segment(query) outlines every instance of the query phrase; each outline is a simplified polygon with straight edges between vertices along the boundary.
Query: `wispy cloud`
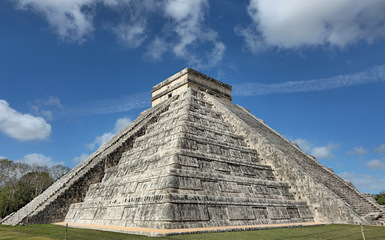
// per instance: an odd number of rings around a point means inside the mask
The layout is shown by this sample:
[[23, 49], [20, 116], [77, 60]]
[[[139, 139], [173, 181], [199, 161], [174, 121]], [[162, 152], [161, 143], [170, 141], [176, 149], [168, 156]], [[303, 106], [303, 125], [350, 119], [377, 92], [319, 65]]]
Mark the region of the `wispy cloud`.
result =
[[356, 147], [352, 150], [347, 152], [347, 154], [354, 155], [363, 155], [367, 153], [368, 151], [368, 150], [361, 146], [360, 147]]
[[160, 61], [164, 53], [165, 54], [166, 53], [169, 47], [169, 43], [166, 40], [159, 37], [156, 37], [147, 47], [147, 51], [144, 56], [152, 61]]
[[90, 149], [88, 150], [93, 150], [101, 146], [115, 135], [125, 127], [131, 123], [133, 121], [129, 118], [118, 118], [116, 122], [113, 130], [96, 137], [94, 141], [92, 143], [88, 143], [87, 146]]
[[340, 177], [353, 183], [360, 191], [365, 192], [378, 193], [379, 191], [383, 191], [385, 188], [385, 178], [382, 176], [366, 174], [361, 174], [353, 172], [342, 172], [338, 174]]
[[57, 162], [52, 160], [51, 157], [46, 156], [42, 154], [34, 153], [30, 154], [28, 154], [23, 157], [22, 159], [18, 160], [18, 162], [22, 162], [30, 165], [34, 165], [43, 166], [52, 167], [56, 165], [63, 165], [63, 162]]
[[289, 93], [308, 92], [323, 91], [327, 90], [361, 85], [379, 82], [385, 82], [385, 65], [380, 65], [367, 69], [363, 71], [345, 75], [340, 75], [328, 78], [307, 80], [294, 81], [290, 81], [281, 83], [273, 84], [248, 83], [233, 85], [233, 95], [238, 96], [247, 96], [266, 95], [282, 93]]
[[147, 91], [146, 93], [141, 93], [130, 95], [124, 96], [119, 98], [109, 99], [104, 99], [74, 106], [70, 106], [66, 109], [61, 112], [61, 117], [68, 117], [90, 115], [95, 115], [125, 112], [135, 109], [142, 108], [150, 107], [150, 95]]
[[334, 155], [333, 155], [332, 151], [338, 148], [340, 146], [337, 144], [327, 144], [329, 145], [317, 147], [313, 147], [311, 151], [311, 155], [312, 155], [319, 159], [334, 159]]
[[379, 159], [375, 159], [373, 160], [372, 160], [366, 163], [366, 165], [369, 169], [373, 170], [377, 170], [381, 169], [385, 171], [385, 162], [383, 161], [377, 160]]
[[49, 97], [37, 100], [32, 103], [31, 104], [31, 111], [35, 114], [42, 117], [46, 118], [48, 120], [53, 120], [54, 118], [54, 112], [58, 110], [60, 111], [64, 109], [64, 107], [61, 103], [59, 98], [54, 96], [49, 96]]
[[385, 144], [381, 144], [380, 146], [375, 148], [375, 151], [382, 153], [385, 153]]
[[[162, 60], [162, 55], [167, 52], [171, 53], [176, 57], [185, 61], [191, 66], [199, 68], [207, 68], [215, 66], [222, 60], [226, 48], [224, 43], [220, 41], [217, 32], [207, 26], [206, 19], [209, 8], [209, 0], [147, 0], [141, 1], [119, 0], [68, 0], [64, 1], [20, 0], [13, 0], [18, 10], [31, 11], [44, 17], [52, 30], [62, 41], [81, 44], [92, 38], [95, 30], [99, 28], [114, 33], [119, 44], [126, 48], [138, 48], [144, 45], [147, 50], [144, 54], [145, 58], [158, 61]], [[96, 22], [95, 20], [100, 12], [107, 13], [109, 17]], [[156, 27], [150, 23], [157, 22]]]
[[[146, 57], [155, 60], [161, 59], [162, 55], [170, 50], [176, 57], [186, 60], [191, 67], [200, 68], [209, 68], [218, 64], [222, 60], [226, 48], [224, 43], [220, 41], [217, 32], [212, 29], [205, 26], [205, 17], [207, 14], [209, 7], [208, 0], [193, 0], [189, 1], [173, 0], [164, 1], [163, 10], [163, 16], [167, 19], [171, 20], [170, 24], [165, 26], [166, 31], [155, 38], [147, 49]], [[197, 53], [197, 50], [204, 44], [206, 51]]]
[[114, 1], [103, 0], [105, 6], [110, 8], [108, 10], [113, 11], [114, 18], [106, 19], [105, 28], [106, 30], [110, 30], [114, 33], [117, 38], [118, 42], [123, 46], [129, 48], [136, 48], [141, 46], [145, 40], [149, 37], [148, 24], [148, 20], [151, 16], [156, 15], [157, 11], [162, 7], [162, 2], [155, 0], [136, 1], [112, 0]]
[[[125, 117], [123, 118], [119, 118], [116, 120], [114, 128], [109, 132], [107, 132], [99, 136], [96, 136], [93, 142], [92, 142], [85, 144], [87, 149], [91, 151], [95, 150], [95, 148], [98, 148], [108, 141], [120, 131], [131, 123], [133, 121], [129, 118]], [[90, 154], [84, 153], [83, 153], [78, 156], [77, 156], [72, 159], [73, 163], [78, 164], [86, 159], [90, 156]]]
[[73, 157], [73, 162], [76, 164], [78, 164], [86, 159], [91, 155], [83, 153], [82, 154], [74, 158]]
[[[50, 120], [64, 118], [68, 118], [91, 115], [99, 115], [123, 112], [126, 112], [131, 110], [150, 107], [150, 95], [147, 91], [142, 93], [140, 93], [114, 98], [97, 100], [75, 105], [66, 105], [64, 101], [63, 103], [56, 97], [50, 97], [33, 101], [31, 104], [31, 112], [37, 115], [37, 117], [31, 116], [33, 115], [19, 113], [9, 107], [5, 101], [1, 102], [0, 99], [0, 113], [3, 107], [4, 112], [3, 117], [0, 115], [0, 132], [2, 125], [6, 123], [5, 118], [7, 117], [9, 121], [15, 121], [24, 117], [27, 120], [34, 120], [34, 122], [42, 124], [43, 118]], [[28, 121], [22, 121], [17, 127], [14, 122], [15, 129], [21, 131], [28, 125]], [[24, 133], [20, 134], [20, 138], [28, 138], [29, 134]], [[34, 129], [39, 130], [35, 125]], [[13, 130], [10, 127], [8, 131]], [[45, 131], [48, 131], [47, 127]]]
[[333, 151], [339, 148], [339, 144], [329, 143], [328, 145], [322, 146], [316, 146], [311, 142], [305, 139], [298, 138], [291, 141], [298, 144], [302, 150], [314, 156], [318, 159], [334, 159]]

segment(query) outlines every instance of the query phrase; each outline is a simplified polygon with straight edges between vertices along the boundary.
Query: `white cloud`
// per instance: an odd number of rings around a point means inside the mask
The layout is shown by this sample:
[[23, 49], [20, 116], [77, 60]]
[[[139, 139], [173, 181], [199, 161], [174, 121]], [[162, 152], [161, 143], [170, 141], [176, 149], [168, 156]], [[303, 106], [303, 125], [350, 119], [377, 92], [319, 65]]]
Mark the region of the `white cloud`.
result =
[[35, 140], [42, 140], [46, 139], [50, 136], [51, 130], [51, 125], [47, 123], [44, 119], [40, 117], [36, 117], [29, 114], [25, 114], [18, 112], [10, 107], [8, 103], [4, 100], [0, 100], [0, 130], [6, 134], [11, 137], [22, 141]]
[[91, 150], [98, 148], [108, 141], [114, 136], [121, 130], [133, 121], [129, 118], [118, 118], [116, 122], [114, 128], [111, 132], [104, 133], [103, 135], [99, 136], [97, 136], [93, 142], [87, 144], [87, 147]]
[[[193, 0], [189, 1], [177, 0], [167, 0], [165, 6], [165, 16], [171, 18], [173, 21], [172, 28], [178, 37], [178, 41], [174, 44], [173, 53], [178, 57], [188, 60], [189, 64], [199, 68], [216, 66], [222, 59], [225, 51], [225, 45], [221, 42], [217, 40], [217, 33], [211, 29], [207, 29], [203, 26], [205, 13], [209, 7], [208, 0]], [[198, 44], [211, 44], [212, 46], [211, 50], [207, 52], [205, 56], [197, 55], [194, 50]]]
[[62, 109], [63, 107], [63, 106], [60, 101], [60, 99], [54, 96], [50, 96], [44, 100], [40, 100], [43, 105], [48, 106], [52, 106]]
[[118, 133], [120, 131], [132, 122], [133, 121], [129, 118], [118, 118], [116, 122], [114, 128], [114, 133]]
[[293, 142], [298, 144], [302, 150], [314, 156], [318, 159], [334, 159], [334, 155], [333, 155], [332, 151], [338, 148], [340, 146], [337, 144], [333, 144], [331, 143], [325, 146], [314, 146], [314, 144], [305, 139], [298, 138], [300, 139], [294, 139]]
[[382, 153], [385, 153], [385, 144], [381, 144], [378, 148], [375, 148], [375, 151]]
[[88, 144], [87, 143], [87, 147], [91, 150], [95, 149], [96, 146], [97, 148], [101, 146], [106, 142], [111, 139], [114, 135], [112, 132], [107, 132], [109, 133], [104, 133], [103, 135], [99, 136], [97, 136], [93, 142]]
[[375, 159], [376, 160], [372, 160], [366, 163], [366, 167], [367, 167], [372, 170], [377, 170], [381, 169], [385, 171], [385, 162], [383, 162], [379, 160]]
[[[209, 7], [208, 0], [192, 0], [188, 1], [182, 0], [148, 0], [142, 1], [120, 0], [68, 0], [64, 1], [54, 0], [13, 0], [17, 5], [18, 9], [35, 12], [44, 16], [51, 28], [62, 40], [71, 42], [82, 43], [88, 40], [97, 27], [94, 20], [101, 7], [114, 17], [103, 19], [102, 26], [115, 34], [119, 43], [125, 47], [134, 48], [141, 47], [148, 38], [147, 52], [143, 55], [152, 60], [160, 60], [165, 52], [170, 51], [177, 57], [183, 59], [194, 67], [203, 68], [213, 67], [222, 60], [225, 50], [225, 44], [218, 40], [217, 32], [204, 26], [205, 16]], [[165, 23], [156, 29], [149, 29], [149, 20], [159, 21], [160, 16]], [[209, 50], [197, 54], [196, 50], [202, 47]]]
[[[112, 23], [105, 23], [116, 35], [119, 41], [126, 46], [133, 47], [138, 47], [145, 38], [144, 32], [145, 28], [145, 23], [142, 10], [144, 8], [152, 8], [156, 6], [155, 1], [150, 0], [138, 2], [134, 1], [116, 0], [67, 0], [63, 1], [59, 0], [14, 0], [17, 4], [17, 8], [21, 10], [28, 10], [33, 11], [44, 16], [53, 31], [58, 35], [61, 40], [72, 42], [82, 43], [91, 37], [95, 29], [94, 23], [94, 19], [98, 11], [98, 7], [104, 6], [107, 10], [112, 10], [115, 17], [110, 19]], [[118, 18], [118, 22], [113, 22], [114, 18]]]
[[318, 147], [313, 147], [311, 151], [311, 155], [312, 155], [319, 159], [334, 159], [334, 155], [332, 154], [332, 150], [336, 149], [340, 146], [336, 144], [327, 144], [329, 145]]
[[73, 161], [73, 162], [77, 164], [83, 161], [89, 157], [89, 156], [88, 154], [82, 153], [81, 155], [74, 158]]
[[385, 188], [385, 178], [383, 178], [383, 176], [372, 175], [368, 174], [360, 174], [353, 172], [342, 172], [338, 174], [340, 177], [353, 183], [360, 191], [365, 192], [369, 192], [376, 193], [384, 190]]
[[62, 165], [65, 163], [63, 162], [58, 162], [52, 161], [51, 157], [48, 157], [42, 154], [35, 153], [29, 154], [26, 155], [21, 159], [17, 161], [20, 162], [28, 164], [32, 166], [33, 165], [44, 166], [51, 167], [57, 165]]
[[252, 20], [252, 25], [245, 29], [237, 29], [237, 32], [244, 37], [245, 42], [251, 51], [257, 51], [269, 46], [281, 48], [296, 48], [304, 46], [329, 45], [336, 46], [342, 48], [348, 45], [362, 40], [371, 42], [377, 38], [381, 38], [385, 37], [385, 2], [382, 0], [369, 0], [365, 1], [357, 0], [336, 0], [332, 1], [314, 0], [250, 0], [248, 8], [248, 13]]
[[312, 148], [313, 144], [308, 141], [304, 139], [299, 138], [294, 140], [293, 141], [293, 142], [298, 144], [301, 149], [306, 152], [310, 153]]
[[310, 92], [321, 91], [360, 85], [381, 82], [385, 82], [385, 65], [380, 65], [367, 69], [363, 71], [351, 74], [345, 75], [340, 75], [332, 77], [320, 79], [316, 79], [297, 81], [292, 81], [274, 84], [269, 84], [247, 83], [235, 85], [233, 87], [233, 95], [244, 96], [267, 95], [271, 94], [284, 93]]
[[[68, 0], [64, 1], [56, 0], [13, 0], [18, 4], [18, 8], [24, 10], [30, 10], [38, 13], [44, 15], [53, 31], [63, 40], [82, 43], [93, 32], [94, 28], [92, 23], [94, 16], [94, 14], [92, 10], [92, 6], [98, 2], [98, 0]], [[87, 5], [91, 8], [86, 8]]]
[[368, 150], [361, 146], [359, 147], [355, 147], [352, 151], [348, 151], [347, 153], [353, 155], [363, 155], [367, 153], [368, 151]]

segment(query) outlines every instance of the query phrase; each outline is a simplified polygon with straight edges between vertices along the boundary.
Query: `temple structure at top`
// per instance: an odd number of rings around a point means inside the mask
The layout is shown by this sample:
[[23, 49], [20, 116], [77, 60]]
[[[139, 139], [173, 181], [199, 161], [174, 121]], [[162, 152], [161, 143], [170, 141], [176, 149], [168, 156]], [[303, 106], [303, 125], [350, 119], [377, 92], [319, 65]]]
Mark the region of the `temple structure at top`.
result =
[[231, 95], [232, 87], [227, 84], [217, 80], [190, 68], [186, 68], [181, 71], [168, 78], [160, 83], [156, 85], [152, 88], [152, 107], [170, 98], [174, 95], [176, 95], [184, 91], [189, 88], [192, 88], [206, 92], [219, 98], [224, 99], [231, 101], [232, 99]]

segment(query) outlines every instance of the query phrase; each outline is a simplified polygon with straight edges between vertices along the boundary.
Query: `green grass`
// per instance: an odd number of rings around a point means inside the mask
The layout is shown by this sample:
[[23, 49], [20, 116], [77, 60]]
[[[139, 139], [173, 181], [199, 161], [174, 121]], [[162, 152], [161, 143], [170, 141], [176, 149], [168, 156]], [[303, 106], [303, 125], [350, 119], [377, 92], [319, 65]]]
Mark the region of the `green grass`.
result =
[[[362, 240], [360, 226], [354, 225], [340, 225], [334, 224], [330, 225], [296, 228], [286, 228], [266, 230], [215, 233], [203, 234], [195, 234], [179, 235], [155, 238], [153, 239], [186, 240], [192, 239], [203, 240], [246, 240], [271, 239], [278, 240], [289, 239], [287, 240], [304, 239], [308, 240], [315, 239], [336, 239], [341, 240], [345, 239], [350, 240]], [[0, 240], [11, 239], [37, 239], [42, 240], [55, 239], [59, 239], [63, 240], [65, 236], [65, 227], [47, 224], [41, 225], [30, 225], [21, 227], [4, 226], [0, 224]], [[68, 228], [67, 240], [75, 239], [78, 240], [85, 239], [87, 240], [102, 239], [116, 240], [121, 239], [152, 239], [149, 237], [110, 232], [82, 229]], [[366, 239], [368, 240], [372, 239], [385, 240], [385, 227], [369, 226], [363, 226]]]

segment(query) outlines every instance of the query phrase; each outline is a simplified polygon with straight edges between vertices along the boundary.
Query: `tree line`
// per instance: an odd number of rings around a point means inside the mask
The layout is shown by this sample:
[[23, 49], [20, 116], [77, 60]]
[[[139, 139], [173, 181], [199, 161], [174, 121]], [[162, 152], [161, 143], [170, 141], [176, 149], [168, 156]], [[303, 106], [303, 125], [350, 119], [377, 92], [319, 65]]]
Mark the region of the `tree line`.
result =
[[385, 191], [383, 191], [379, 193], [374, 195], [374, 199], [376, 200], [378, 204], [383, 205], [385, 205]]
[[54, 182], [70, 170], [69, 168], [61, 165], [57, 165], [52, 167], [25, 164], [27, 163], [16, 162], [6, 159], [0, 159], [0, 219], [21, 208], [31, 201], [35, 197], [42, 193], [46, 189]]

